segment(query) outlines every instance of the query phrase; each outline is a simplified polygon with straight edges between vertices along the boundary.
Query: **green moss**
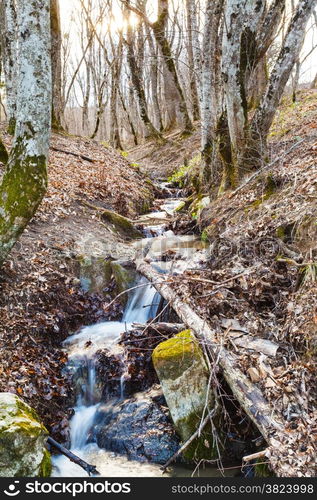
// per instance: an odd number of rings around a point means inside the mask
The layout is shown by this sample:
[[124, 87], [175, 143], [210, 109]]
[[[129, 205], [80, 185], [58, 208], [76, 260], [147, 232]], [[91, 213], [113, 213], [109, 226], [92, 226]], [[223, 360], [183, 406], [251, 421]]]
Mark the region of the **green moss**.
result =
[[[153, 364], [161, 382], [162, 386], [176, 429], [184, 442], [188, 440], [198, 428], [201, 420], [207, 396], [209, 400], [209, 407], [212, 408], [214, 404], [214, 395], [208, 391], [209, 371], [201, 348], [197, 340], [190, 330], [185, 330], [157, 346], [152, 355]], [[219, 457], [213, 438], [211, 424], [205, 427], [200, 437], [194, 440], [184, 453], [184, 458], [189, 461], [212, 460]], [[215, 426], [219, 421], [219, 414], [214, 419]]]
[[275, 475], [274, 474], [270, 469], [268, 464], [260, 462], [258, 462], [254, 467], [254, 476], [257, 478], [261, 478], [272, 477]]
[[1, 139], [1, 136], [0, 139], [0, 162], [4, 164], [6, 164], [8, 160], [8, 154], [6, 148]]
[[181, 332], [170, 339], [159, 344], [153, 352], [152, 359], [155, 368], [159, 375], [162, 369], [164, 373], [164, 377], [176, 379], [188, 368], [192, 365], [195, 359], [200, 359], [204, 362], [203, 356], [197, 340], [193, 335], [189, 329]]
[[173, 175], [168, 178], [168, 182], [178, 185], [181, 188], [194, 188], [198, 193], [200, 189], [199, 176], [201, 161], [201, 154], [199, 153], [192, 158], [188, 163], [181, 166], [173, 173]]
[[[131, 287], [135, 281], [136, 275], [134, 270], [127, 269], [123, 267], [120, 263], [116, 262], [111, 262], [111, 266], [112, 274], [115, 280], [116, 284], [115, 293], [117, 295]], [[126, 305], [128, 298], [128, 294], [123, 294], [120, 298], [122, 305]]]
[[46, 160], [45, 156], [25, 156], [26, 152], [25, 143], [30, 140], [30, 136], [26, 135], [17, 140], [14, 148], [11, 152], [8, 167], [5, 171], [0, 188], [0, 206], [1, 210], [0, 221], [0, 232], [1, 236], [0, 255], [0, 263], [10, 251], [36, 211], [46, 191], [47, 185], [47, 181]]
[[80, 277], [81, 285], [84, 291], [92, 293], [100, 293], [110, 284], [112, 273], [111, 261], [100, 257], [86, 256], [79, 259], [80, 267]]
[[7, 132], [11, 135], [13, 136], [15, 132], [16, 126], [16, 120], [15, 118], [11, 118], [9, 121]]
[[[201, 460], [214, 460], [219, 458], [217, 447], [212, 438], [213, 432], [211, 424], [207, 424], [203, 430], [199, 438], [196, 438], [186, 449], [183, 453], [184, 459], [190, 462], [198, 462]], [[193, 412], [186, 418], [179, 420], [177, 427], [178, 432], [190, 438], [196, 431], [198, 429], [201, 422], [201, 416]]]
[[126, 238], [133, 239], [143, 238], [142, 233], [136, 229], [131, 221], [125, 217], [124, 217], [113, 211], [108, 210], [104, 210], [101, 216], [103, 220], [107, 221], [113, 226], [115, 231], [120, 234]]
[[201, 235], [201, 239], [204, 243], [208, 243], [209, 241], [208, 231], [206, 229], [204, 230], [203, 231]]
[[[10, 476], [21, 476], [38, 475], [40, 468], [40, 463], [43, 459], [44, 447], [48, 433], [46, 429], [39, 419], [37, 413], [18, 397], [9, 393], [0, 393], [0, 476], [7, 474]], [[48, 461], [46, 456], [45, 467], [46, 473], [48, 470]]]
[[50, 477], [51, 475], [52, 469], [52, 465], [51, 456], [47, 449], [44, 449], [44, 456], [42, 462], [40, 466], [39, 477]]

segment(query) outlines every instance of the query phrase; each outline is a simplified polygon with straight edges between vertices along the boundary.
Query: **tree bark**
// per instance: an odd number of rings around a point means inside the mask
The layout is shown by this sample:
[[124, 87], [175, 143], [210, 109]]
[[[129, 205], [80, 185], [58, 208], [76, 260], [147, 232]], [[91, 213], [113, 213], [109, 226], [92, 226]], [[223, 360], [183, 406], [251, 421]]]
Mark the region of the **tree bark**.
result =
[[51, 122], [51, 112], [52, 92], [51, 88], [50, 27], [50, 0], [20, 0], [18, 12], [18, 39], [19, 47], [16, 127], [13, 145], [5, 172], [0, 187], [0, 265], [4, 261], [37, 209], [45, 193], [47, 185], [47, 172], [46, 168]]
[[1, 0], [1, 14], [3, 17], [3, 35], [1, 36], [2, 48], [2, 56], [5, 76], [6, 90], [6, 102], [8, 121], [8, 132], [12, 135], [14, 134], [16, 119], [17, 84], [17, 58], [18, 54], [17, 37], [17, 17], [16, 0]]
[[260, 0], [254, 3], [254, 0], [230, 0], [227, 4], [225, 19], [225, 27], [223, 45], [222, 67], [223, 77], [226, 99], [226, 108], [230, 137], [232, 161], [237, 180], [243, 175], [244, 171], [241, 171], [245, 166], [242, 160], [245, 156], [245, 151], [248, 139], [248, 104], [246, 82], [256, 64], [256, 37], [257, 29], [262, 18], [265, 6], [265, 0]]
[[192, 110], [193, 118], [196, 122], [200, 117], [200, 112], [198, 92], [198, 87], [195, 68], [194, 47], [193, 48], [194, 41], [194, 37], [193, 33], [197, 27], [196, 14], [195, 7], [195, 0], [186, 0], [187, 31], [188, 37], [187, 47], [188, 59], [188, 65], [190, 84], [192, 106]]
[[0, 136], [0, 161], [1, 163], [6, 164], [8, 160], [8, 154], [5, 146]]
[[61, 26], [60, 15], [59, 0], [51, 0], [51, 36], [52, 70], [52, 91], [53, 95], [52, 100], [52, 128], [56, 130], [63, 130], [63, 113], [64, 107], [62, 95], [62, 73], [61, 50], [62, 43]]
[[181, 86], [172, 52], [171, 45], [168, 40], [166, 34], [169, 13], [168, 4], [168, 0], [158, 0], [158, 9], [159, 15], [157, 21], [151, 24], [156, 41], [161, 50], [164, 66], [166, 70], [166, 77], [170, 83], [169, 95], [165, 95], [168, 100], [170, 94], [171, 95], [175, 94], [171, 106], [177, 109], [178, 115], [185, 133], [191, 133], [193, 129], [193, 125], [191, 120], [189, 114], [183, 90]]
[[223, 13], [224, 0], [208, 0], [206, 6], [205, 22], [203, 44], [202, 75], [201, 90], [202, 98], [201, 113], [202, 117], [201, 124], [201, 140], [202, 164], [201, 185], [216, 186], [219, 180], [219, 172], [217, 168], [218, 165], [216, 157], [215, 144], [216, 139], [215, 134], [219, 111], [219, 102], [221, 102], [222, 90], [220, 84], [220, 53], [221, 49], [220, 42], [220, 26]]
[[[162, 140], [162, 136], [160, 132], [155, 127], [150, 119], [149, 115], [148, 110], [144, 88], [140, 76], [140, 69], [137, 62], [134, 51], [133, 43], [132, 30], [131, 26], [128, 22], [127, 36], [124, 40], [127, 48], [127, 58], [131, 76], [131, 78], [135, 91], [138, 102], [140, 114], [141, 119], [144, 124], [146, 131], [146, 138], [153, 138], [158, 140]], [[130, 10], [130, 4], [129, 0], [125, 2], [126, 10]], [[129, 15], [126, 11], [126, 17]]]
[[268, 85], [265, 93], [251, 123], [251, 130], [252, 134], [249, 148], [258, 154], [262, 156], [266, 148], [266, 139], [286, 84], [299, 54], [305, 34], [305, 27], [317, 3], [317, 0], [300, 0], [297, 5], [295, 12], [291, 20], [281, 49], [270, 76]]

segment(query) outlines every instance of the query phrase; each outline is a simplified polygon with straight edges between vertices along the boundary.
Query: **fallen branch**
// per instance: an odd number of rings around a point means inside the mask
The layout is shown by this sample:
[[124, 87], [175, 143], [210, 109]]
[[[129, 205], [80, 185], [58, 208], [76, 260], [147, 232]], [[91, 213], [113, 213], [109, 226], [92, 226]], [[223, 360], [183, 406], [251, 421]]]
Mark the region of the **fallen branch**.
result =
[[85, 161], [87, 161], [91, 163], [95, 163], [96, 160], [81, 154], [72, 152], [58, 148], [54, 147], [49, 148], [54, 151], [59, 152], [83, 159]]
[[[184, 322], [196, 335], [202, 342], [207, 344], [212, 355], [218, 360], [224, 376], [230, 387], [235, 397], [238, 401], [243, 409], [259, 430], [269, 445], [276, 449], [280, 447], [283, 439], [288, 437], [284, 429], [284, 423], [277, 417], [273, 407], [267, 401], [258, 387], [254, 385], [251, 381], [240, 369], [237, 356], [231, 353], [221, 346], [217, 340], [214, 332], [204, 319], [199, 317], [193, 309], [179, 297], [175, 291], [166, 283], [166, 278], [159, 276], [149, 264], [143, 261], [137, 261], [137, 270], [154, 284], [155, 287], [167, 301], [169, 301], [178, 315]], [[278, 474], [279, 463], [274, 465], [275, 471]]]
[[185, 324], [168, 323], [162, 322], [157, 322], [159, 323], [147, 324], [133, 323], [133, 328], [139, 329], [145, 331], [149, 329], [150, 328], [164, 334], [176, 334], [182, 331], [186, 328]]
[[230, 194], [230, 198], [232, 197], [240, 191], [253, 180], [264, 172], [268, 170], [277, 163], [283, 160], [286, 156], [300, 145], [305, 139], [301, 139], [290, 147], [281, 157], [279, 156], [277, 157], [271, 162], [260, 169], [253, 174], [243, 183]]
[[266, 456], [267, 451], [266, 449], [261, 451], [260, 451], [243, 457], [243, 462], [249, 462]]
[[60, 453], [67, 457], [69, 460], [78, 465], [86, 471], [89, 476], [96, 475], [100, 475], [96, 468], [96, 466], [92, 465], [89, 464], [74, 454], [69, 450], [59, 443], [52, 438], [48, 436], [47, 443], [51, 446], [52, 446], [57, 449]]

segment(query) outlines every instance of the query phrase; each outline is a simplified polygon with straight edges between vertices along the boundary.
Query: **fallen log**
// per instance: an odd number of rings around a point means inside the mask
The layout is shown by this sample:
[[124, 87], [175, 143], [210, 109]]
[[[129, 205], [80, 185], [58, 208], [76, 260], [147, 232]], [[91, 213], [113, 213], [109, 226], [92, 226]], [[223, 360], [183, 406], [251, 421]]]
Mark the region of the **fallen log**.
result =
[[[245, 412], [256, 426], [268, 444], [268, 445], [277, 450], [282, 447], [282, 442], [287, 442], [287, 435], [284, 422], [277, 416], [273, 406], [269, 404], [258, 387], [254, 385], [250, 379], [242, 372], [239, 366], [237, 357], [231, 353], [218, 342], [213, 331], [206, 321], [199, 317], [192, 307], [182, 300], [166, 281], [166, 275], [160, 275], [153, 269], [151, 265], [140, 259], [137, 263], [137, 270], [149, 280], [153, 283], [158, 292], [169, 302], [180, 318], [195, 334], [199, 340], [208, 346], [213, 360], [217, 360], [225, 378], [231, 389], [235, 397]], [[274, 461], [272, 468], [277, 475], [284, 476], [279, 462]]]
[[145, 331], [148, 329], [153, 329], [163, 334], [176, 334], [186, 329], [186, 328], [185, 324], [166, 323], [162, 322], [157, 322], [159, 323], [142, 324], [138, 323], [134, 323], [132, 324], [133, 328], [139, 329]]
[[49, 445], [55, 448], [62, 454], [68, 458], [69, 460], [78, 465], [86, 471], [89, 476], [96, 475], [100, 475], [96, 468], [96, 466], [89, 464], [74, 454], [69, 450], [59, 443], [52, 438], [48, 436], [47, 442]]

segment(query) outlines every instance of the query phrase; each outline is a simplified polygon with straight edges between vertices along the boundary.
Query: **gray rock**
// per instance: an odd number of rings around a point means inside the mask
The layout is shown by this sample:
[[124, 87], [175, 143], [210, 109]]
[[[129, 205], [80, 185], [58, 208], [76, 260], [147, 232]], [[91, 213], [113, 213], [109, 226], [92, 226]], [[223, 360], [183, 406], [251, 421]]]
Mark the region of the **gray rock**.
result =
[[50, 476], [51, 470], [51, 461], [49, 453], [45, 448], [48, 433], [46, 429], [40, 421], [35, 411], [15, 395], [10, 393], [0, 393], [0, 477], [45, 477]]
[[[154, 349], [152, 357], [154, 366], [159, 378], [175, 426], [184, 442], [191, 438], [200, 425], [201, 418], [206, 415], [205, 408], [207, 401], [207, 411], [213, 410], [215, 403], [213, 392], [209, 390], [209, 371], [200, 345], [190, 330], [186, 330], [161, 343]], [[213, 438], [213, 433], [211, 428], [208, 424], [201, 433], [200, 437], [195, 439], [186, 449], [183, 456], [187, 459], [198, 461], [202, 459], [213, 460], [218, 458], [218, 450]], [[218, 418], [213, 421], [218, 422]]]
[[136, 460], [153, 462], [163, 464], [176, 452], [179, 447], [179, 439], [171, 422], [164, 398], [161, 391], [152, 389], [146, 392], [135, 394], [133, 398], [114, 404], [112, 403], [101, 406], [96, 418], [95, 435], [99, 447], [118, 453], [127, 455], [129, 459]]

